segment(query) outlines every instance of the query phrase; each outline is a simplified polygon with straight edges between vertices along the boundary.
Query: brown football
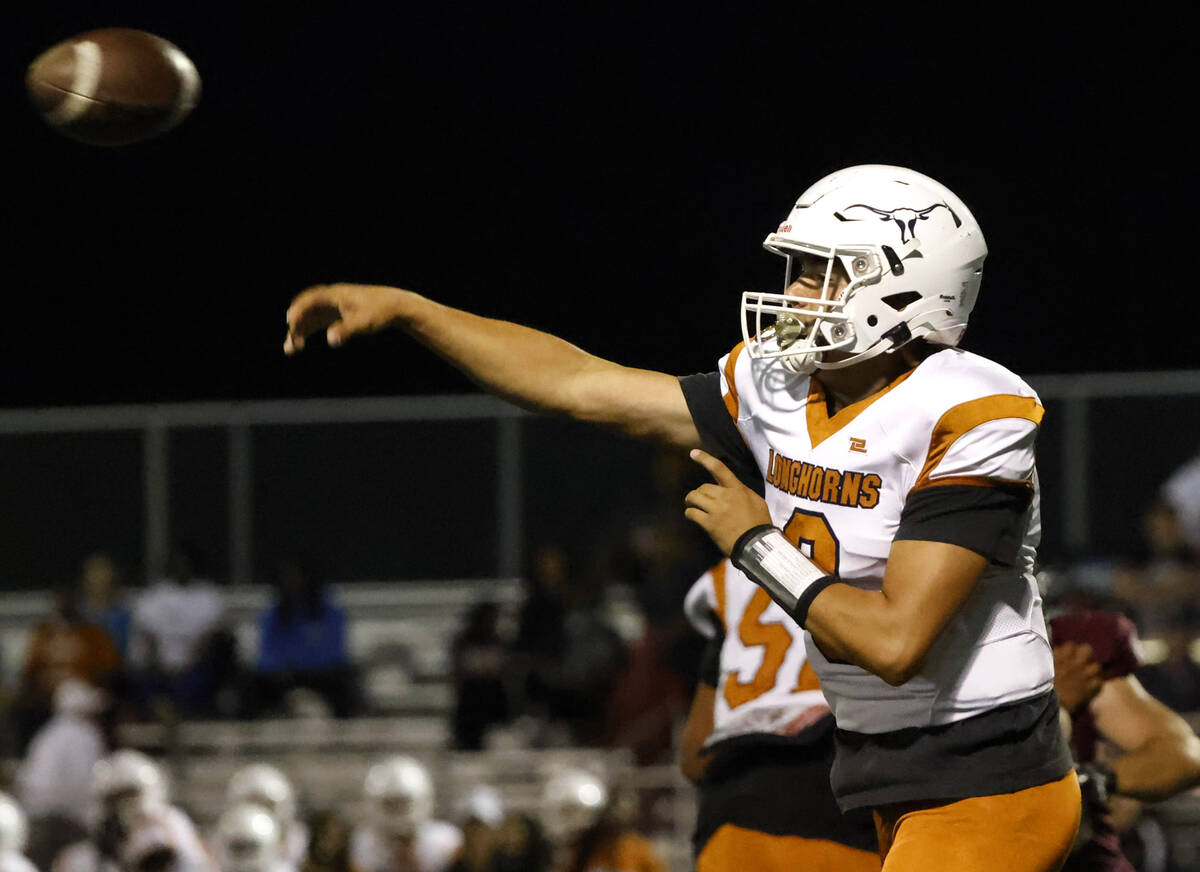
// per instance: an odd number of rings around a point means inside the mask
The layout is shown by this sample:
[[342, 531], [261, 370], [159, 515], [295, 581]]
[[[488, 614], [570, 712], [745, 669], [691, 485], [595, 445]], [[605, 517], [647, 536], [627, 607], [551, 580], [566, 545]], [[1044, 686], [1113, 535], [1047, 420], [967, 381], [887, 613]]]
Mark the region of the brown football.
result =
[[35, 108], [50, 125], [71, 138], [94, 145], [117, 146], [149, 139], [174, 128], [191, 112], [200, 95], [200, 79], [194, 64], [177, 46], [159, 36], [131, 28], [106, 28], [83, 33], [54, 45], [30, 63], [26, 77], [26, 87]]

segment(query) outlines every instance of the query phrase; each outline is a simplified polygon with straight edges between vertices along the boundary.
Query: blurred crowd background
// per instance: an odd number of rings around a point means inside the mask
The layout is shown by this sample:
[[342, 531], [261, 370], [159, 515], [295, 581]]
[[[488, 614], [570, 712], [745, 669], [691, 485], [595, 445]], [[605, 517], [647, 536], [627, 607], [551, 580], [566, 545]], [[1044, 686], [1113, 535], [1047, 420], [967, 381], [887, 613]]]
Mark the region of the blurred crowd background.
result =
[[[683, 593], [719, 556], [680, 510], [684, 494], [701, 481], [698, 468], [674, 453], [646, 449], [627, 474], [645, 479], [612, 506], [582, 504], [580, 524], [560, 528], [564, 535], [524, 542], [520, 572], [510, 578], [356, 580], [332, 557], [345, 547], [311, 536], [298, 541], [248, 585], [231, 585], [197, 542], [173, 535], [158, 572], [147, 577], [106, 548], [75, 554], [69, 577], [29, 580], [4, 596], [3, 783], [31, 823], [26, 852], [41, 869], [76, 872], [57, 861], [65, 847], [96, 832], [96, 764], [122, 748], [145, 752], [177, 806], [206, 839], [218, 839], [221, 816], [232, 811], [229, 786], [245, 767], [268, 763], [286, 783], [293, 822], [315, 836], [293, 860], [296, 868], [370, 872], [352, 861], [352, 833], [387, 816], [370, 788], [372, 767], [413, 765], [429, 788], [424, 819], [457, 828], [455, 859], [471, 869], [550, 869], [555, 863], [555, 840], [545, 829], [549, 797], [566, 772], [594, 782], [605, 798], [604, 813], [586, 814], [572, 836], [608, 840], [638, 832], [661, 867], [687, 868], [694, 789], [677, 774], [677, 738], [691, 698], [703, 642], [682, 617]], [[1173, 459], [1167, 475], [1147, 485], [1141, 506], [1096, 503], [1096, 513], [1121, 512], [1138, 526], [1133, 546], [1075, 554], [1058, 547], [1039, 570], [1049, 614], [1072, 608], [1106, 608], [1127, 614], [1139, 628], [1146, 662], [1137, 676], [1149, 692], [1198, 723], [1200, 695], [1200, 455]], [[504, 826], [529, 832], [540, 847], [518, 860], [502, 853]], [[494, 550], [492, 538], [457, 530], [462, 549]], [[405, 503], [389, 521], [400, 524], [413, 505]], [[559, 846], [557, 868], [570, 868]]]

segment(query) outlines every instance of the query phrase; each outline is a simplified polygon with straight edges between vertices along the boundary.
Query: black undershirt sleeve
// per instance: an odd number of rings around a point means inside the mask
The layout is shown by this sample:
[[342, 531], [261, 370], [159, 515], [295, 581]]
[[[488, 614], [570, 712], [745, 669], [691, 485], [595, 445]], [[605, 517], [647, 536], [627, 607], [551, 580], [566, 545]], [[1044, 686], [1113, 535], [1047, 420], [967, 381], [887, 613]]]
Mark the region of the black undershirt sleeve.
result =
[[966, 548], [984, 556], [996, 564], [1010, 566], [1015, 563], [1025, 532], [1025, 516], [1032, 494], [1024, 488], [991, 487], [970, 485], [945, 485], [927, 487], [912, 493], [905, 502], [895, 540], [915, 540], [944, 542]]
[[762, 474], [758, 466], [725, 405], [721, 392], [719, 373], [711, 373], [683, 376], [679, 379], [686, 401], [706, 451], [723, 462], [738, 478], [741, 482], [760, 495], [764, 495], [765, 491]]

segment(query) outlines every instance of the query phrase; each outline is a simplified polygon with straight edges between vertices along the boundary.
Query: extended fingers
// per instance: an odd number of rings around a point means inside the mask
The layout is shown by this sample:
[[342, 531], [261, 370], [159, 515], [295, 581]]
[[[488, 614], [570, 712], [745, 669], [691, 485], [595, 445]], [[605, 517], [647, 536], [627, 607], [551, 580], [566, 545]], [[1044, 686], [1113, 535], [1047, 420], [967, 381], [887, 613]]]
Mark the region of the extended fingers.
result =
[[284, 345], [285, 352], [291, 354], [304, 348], [306, 338], [314, 332], [327, 329], [341, 318], [341, 314], [335, 286], [322, 285], [310, 288], [298, 295], [289, 307], [286, 314], [288, 330]]
[[707, 470], [720, 485], [731, 486], [737, 483], [737, 479], [723, 462], [700, 449], [693, 449], [688, 455]]

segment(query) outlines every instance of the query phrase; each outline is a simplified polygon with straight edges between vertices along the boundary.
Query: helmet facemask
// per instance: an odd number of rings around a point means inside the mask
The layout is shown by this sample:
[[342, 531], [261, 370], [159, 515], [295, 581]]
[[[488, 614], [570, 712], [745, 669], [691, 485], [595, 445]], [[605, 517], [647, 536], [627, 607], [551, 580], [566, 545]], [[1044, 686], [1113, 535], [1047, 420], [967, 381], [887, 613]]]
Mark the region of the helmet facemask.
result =
[[[807, 374], [815, 370], [826, 352], [852, 347], [855, 341], [853, 328], [843, 311], [846, 301], [858, 287], [878, 277], [878, 269], [872, 269], [876, 259], [867, 251], [854, 252], [824, 249], [818, 246], [791, 245], [774, 250], [786, 260], [784, 293], [747, 292], [743, 294], [743, 337], [751, 358], [778, 359], [792, 372]], [[803, 296], [786, 293], [801, 276], [801, 254], [823, 259], [825, 264], [819, 296]], [[836, 286], [838, 264], [851, 279], [840, 291]], [[858, 266], [856, 273], [850, 271], [850, 263]]]

